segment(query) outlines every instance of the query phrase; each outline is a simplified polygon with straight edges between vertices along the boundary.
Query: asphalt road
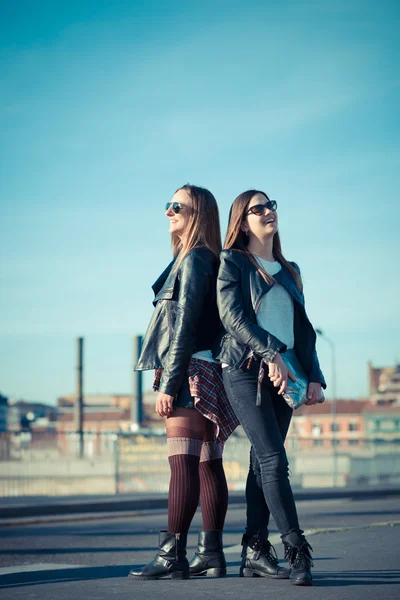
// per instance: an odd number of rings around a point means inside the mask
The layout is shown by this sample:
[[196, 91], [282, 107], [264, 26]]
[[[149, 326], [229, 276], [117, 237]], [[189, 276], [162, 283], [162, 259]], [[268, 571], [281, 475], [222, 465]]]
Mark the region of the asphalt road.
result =
[[[400, 598], [400, 501], [400, 497], [359, 501], [343, 500], [307, 501], [298, 502], [300, 521], [314, 550], [315, 563], [313, 588], [295, 588], [286, 581], [238, 578], [240, 543], [244, 520], [244, 507], [235, 505], [229, 509], [224, 537], [229, 576], [219, 580], [196, 578], [183, 582], [168, 580], [145, 582], [128, 580], [127, 575], [132, 565], [142, 565], [152, 559], [155, 553], [158, 530], [166, 527], [165, 510], [118, 517], [57, 523], [45, 522], [35, 525], [3, 527], [0, 531], [0, 596], [7, 599], [76, 600], [106, 599], [118, 596], [118, 600], [152, 600], [156, 598], [193, 600], [220, 597], [250, 600], [276, 597], [283, 592], [285, 599], [296, 598], [305, 594], [326, 600], [336, 598], [373, 599]], [[195, 518], [189, 538], [188, 553], [190, 559], [196, 543], [196, 532], [202, 527], [199, 512]], [[279, 556], [283, 556], [283, 548], [275, 529], [271, 527], [271, 535]]]

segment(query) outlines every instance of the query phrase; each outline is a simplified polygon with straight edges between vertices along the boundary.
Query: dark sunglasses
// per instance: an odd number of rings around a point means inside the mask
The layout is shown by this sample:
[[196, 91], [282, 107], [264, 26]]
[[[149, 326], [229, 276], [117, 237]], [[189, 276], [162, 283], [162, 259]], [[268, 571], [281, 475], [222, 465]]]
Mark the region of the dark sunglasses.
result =
[[260, 204], [250, 207], [246, 213], [246, 215], [247, 215], [251, 213], [257, 216], [267, 215], [267, 210], [274, 212], [276, 211], [277, 207], [277, 202], [273, 200], [269, 200], [264, 204]]
[[183, 207], [179, 202], [167, 202], [165, 205], [165, 211], [168, 211], [171, 207], [175, 214], [178, 214]]

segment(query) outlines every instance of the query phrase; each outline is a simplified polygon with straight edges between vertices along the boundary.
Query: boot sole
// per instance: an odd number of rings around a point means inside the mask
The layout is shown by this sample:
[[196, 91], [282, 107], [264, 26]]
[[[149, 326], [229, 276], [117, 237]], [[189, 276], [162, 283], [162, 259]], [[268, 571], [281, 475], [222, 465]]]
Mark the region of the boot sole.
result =
[[225, 577], [227, 572], [226, 568], [210, 568], [204, 570], [200, 572], [190, 572], [190, 577], [197, 576], [205, 576], [213, 578], [216, 578]]
[[242, 577], [260, 577], [276, 579], [289, 579], [289, 574], [285, 576], [286, 575], [278, 575], [268, 574], [260, 571], [256, 571], [252, 569], [246, 568], [244, 568], [244, 569], [240, 571], [239, 576]]
[[186, 572], [180, 571], [175, 571], [175, 572], [164, 574], [166, 575], [154, 576], [145, 576], [133, 575], [129, 574], [128, 576], [130, 579], [137, 580], [157, 580], [171, 576], [172, 579], [181, 580], [186, 580], [190, 578], [190, 574]]
[[295, 586], [311, 586], [313, 585], [312, 580], [291, 580], [291, 584]]

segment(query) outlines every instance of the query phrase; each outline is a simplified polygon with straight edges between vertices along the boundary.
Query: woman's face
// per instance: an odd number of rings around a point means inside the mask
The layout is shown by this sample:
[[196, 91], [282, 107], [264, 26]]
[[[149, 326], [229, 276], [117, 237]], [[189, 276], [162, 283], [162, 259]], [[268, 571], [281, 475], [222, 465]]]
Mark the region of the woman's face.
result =
[[173, 234], [180, 238], [183, 236], [188, 224], [192, 211], [192, 200], [188, 193], [184, 190], [178, 190], [174, 195], [165, 213], [170, 222], [169, 233]]
[[[241, 228], [244, 232], [250, 235], [253, 235], [260, 239], [272, 236], [278, 231], [278, 217], [277, 212], [268, 207], [270, 202], [263, 194], [255, 194], [248, 205], [246, 212], [247, 213], [242, 223]], [[258, 207], [254, 209], [257, 214], [255, 214], [250, 210], [254, 207]], [[263, 208], [260, 207], [261, 204]]]

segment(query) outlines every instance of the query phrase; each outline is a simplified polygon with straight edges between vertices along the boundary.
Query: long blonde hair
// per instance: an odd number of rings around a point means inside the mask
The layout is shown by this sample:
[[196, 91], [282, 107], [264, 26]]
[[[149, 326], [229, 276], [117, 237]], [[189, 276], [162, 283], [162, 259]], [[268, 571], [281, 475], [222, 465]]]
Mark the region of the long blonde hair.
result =
[[218, 206], [215, 198], [211, 192], [204, 188], [187, 184], [175, 191], [183, 190], [189, 195], [192, 201], [192, 211], [188, 221], [183, 243], [177, 235], [172, 234], [171, 237], [172, 248], [174, 257], [180, 256], [173, 267], [178, 269], [183, 259], [190, 251], [196, 247], [206, 247], [214, 253], [218, 258], [222, 247]]
[[[247, 255], [249, 259], [256, 268], [265, 281], [271, 285], [275, 282], [274, 278], [261, 268], [251, 252], [248, 249], [249, 237], [241, 228], [242, 223], [245, 218], [248, 207], [251, 200], [256, 194], [261, 194], [269, 201], [268, 195], [263, 192], [256, 190], [248, 190], [237, 197], [231, 206], [227, 231], [224, 247], [226, 249], [238, 249]], [[282, 265], [284, 265], [291, 274], [299, 290], [302, 291], [302, 283], [301, 278], [298, 272], [283, 256], [279, 234], [277, 231], [273, 238], [273, 254], [275, 259]]]

